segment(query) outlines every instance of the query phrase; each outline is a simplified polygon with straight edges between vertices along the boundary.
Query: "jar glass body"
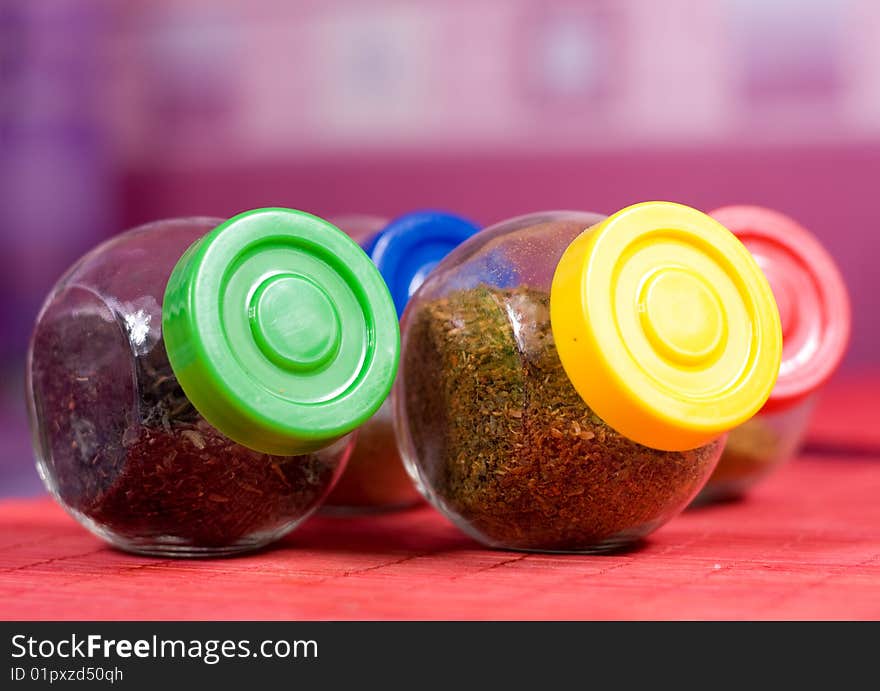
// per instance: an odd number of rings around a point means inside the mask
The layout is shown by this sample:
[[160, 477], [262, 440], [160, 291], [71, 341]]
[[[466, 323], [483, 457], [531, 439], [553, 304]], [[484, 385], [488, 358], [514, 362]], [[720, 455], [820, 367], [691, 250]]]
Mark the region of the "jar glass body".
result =
[[193, 218], [158, 222], [141, 227], [111, 239], [82, 258], [55, 285], [38, 316], [27, 360], [28, 406], [38, 470], [48, 490], [83, 525], [120, 548], [141, 553], [194, 556], [230, 553], [262, 547], [293, 529], [321, 503], [343, 466], [352, 442], [351, 434], [312, 454], [287, 457], [265, 454], [235, 443], [207, 422], [185, 396], [169, 363], [162, 336], [162, 304], [167, 280], [184, 251], [220, 223], [221, 219]]
[[[393, 427], [390, 396], [372, 417], [359, 428], [358, 437], [353, 447], [344, 471], [325, 502], [322, 510], [326, 513], [345, 515], [397, 510], [411, 507], [420, 501], [421, 496], [407, 473], [398, 450]], [[330, 219], [332, 223], [345, 232], [363, 248], [368, 248], [376, 234], [388, 224], [388, 220], [378, 216], [353, 214]]]
[[328, 218], [330, 222], [344, 232], [363, 248], [368, 248], [372, 239], [390, 222], [387, 218], [370, 214], [346, 214]]
[[739, 498], [761, 480], [795, 455], [801, 447], [817, 397], [812, 394], [785, 408], [762, 411], [745, 423], [729, 432], [726, 446], [712, 475], [696, 499], [696, 505]]
[[648, 448], [616, 432], [590, 410], [566, 376], [556, 350], [549, 318], [549, 294], [556, 266], [572, 239], [604, 218], [595, 214], [555, 212], [517, 218], [485, 230], [458, 248], [434, 270], [409, 304], [402, 323], [403, 356], [393, 395], [397, 439], [406, 465], [424, 496], [464, 531], [488, 546], [535, 551], [598, 552], [622, 548], [640, 539], [681, 511], [702, 487], [720, 456], [723, 438], [691, 451], [669, 452]]

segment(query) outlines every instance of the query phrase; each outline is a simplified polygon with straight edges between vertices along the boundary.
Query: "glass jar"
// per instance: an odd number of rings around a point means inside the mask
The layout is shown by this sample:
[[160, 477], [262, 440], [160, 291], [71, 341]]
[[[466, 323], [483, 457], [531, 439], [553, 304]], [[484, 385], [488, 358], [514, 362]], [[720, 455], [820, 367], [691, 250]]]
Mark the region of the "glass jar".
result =
[[846, 351], [850, 334], [850, 308], [846, 285], [833, 259], [810, 232], [786, 215], [762, 207], [739, 205], [720, 208], [710, 214], [739, 238], [755, 258], [767, 277], [778, 305], [783, 335], [782, 361], [777, 382], [764, 408], [753, 418], [730, 432], [728, 442], [716, 469], [695, 502], [700, 503], [738, 498], [769, 473], [796, 454], [802, 444], [819, 390], [838, 367]]
[[27, 392], [38, 470], [51, 494], [84, 526], [120, 548], [147, 554], [193, 556], [226, 554], [258, 548], [294, 529], [320, 504], [340, 473], [354, 441], [353, 431], [381, 406], [394, 379], [399, 349], [398, 321], [393, 303], [378, 271], [354, 242], [325, 220], [290, 209], [262, 209], [228, 219], [190, 218], [149, 224], [113, 238], [83, 257], [55, 284], [37, 319], [27, 361]]
[[482, 231], [442, 260], [413, 297], [401, 323], [403, 359], [393, 393], [396, 432], [403, 457], [424, 496], [461, 529], [486, 545], [524, 551], [602, 552], [629, 546], [684, 509], [711, 474], [723, 447], [725, 432], [746, 420], [764, 404], [776, 378], [781, 347], [780, 321], [765, 277], [743, 246], [720, 224], [700, 212], [678, 204], [653, 202], [631, 206], [607, 218], [579, 212], [550, 212], [513, 219]]
[[[387, 284], [400, 317], [411, 296], [438, 262], [480, 229], [474, 223], [456, 215], [438, 211], [415, 211], [389, 222], [379, 217], [367, 215], [353, 215], [334, 218], [333, 222], [362, 246], [375, 263]], [[362, 426], [345, 470], [324, 504], [325, 510], [334, 513], [348, 514], [409, 508], [420, 500], [420, 495], [402, 463], [394, 435], [390, 397], [371, 419]]]

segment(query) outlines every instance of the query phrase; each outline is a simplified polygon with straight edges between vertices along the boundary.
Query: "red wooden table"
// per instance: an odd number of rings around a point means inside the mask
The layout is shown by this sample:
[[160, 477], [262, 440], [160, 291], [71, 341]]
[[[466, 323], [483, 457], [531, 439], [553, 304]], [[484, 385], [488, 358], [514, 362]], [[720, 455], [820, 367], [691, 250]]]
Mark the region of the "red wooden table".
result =
[[568, 556], [511, 553], [480, 548], [428, 507], [398, 514], [352, 519], [317, 517], [274, 548], [255, 555], [223, 560], [187, 561], [141, 558], [112, 550], [81, 528], [49, 499], [0, 501], [0, 619], [320, 619], [769, 618], [880, 618], [880, 448], [874, 395], [876, 380], [839, 385], [827, 398], [811, 438], [819, 448], [846, 447], [850, 452], [808, 456], [795, 460], [754, 491], [746, 501], [686, 512], [656, 533], [636, 552], [610, 556]]
[[880, 456], [880, 425], [877, 420], [880, 415], [880, 369], [841, 375], [834, 379], [822, 393], [812, 417], [807, 439], [808, 449], [845, 453], [874, 453]]

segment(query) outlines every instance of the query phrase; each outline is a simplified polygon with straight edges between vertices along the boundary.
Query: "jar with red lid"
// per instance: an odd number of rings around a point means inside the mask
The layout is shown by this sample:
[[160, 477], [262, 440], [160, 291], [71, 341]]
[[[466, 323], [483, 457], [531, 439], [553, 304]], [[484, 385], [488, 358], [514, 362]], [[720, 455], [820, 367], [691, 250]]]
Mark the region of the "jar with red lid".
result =
[[795, 455], [803, 442], [815, 401], [822, 387], [839, 366], [848, 345], [851, 319], [848, 293], [843, 279], [833, 259], [813, 234], [794, 220], [779, 212], [758, 206], [738, 205], [720, 208], [710, 214], [740, 238], [755, 258], [767, 277], [778, 306], [783, 334], [782, 360], [777, 381], [768, 401], [757, 415], [729, 433], [727, 444], [715, 471], [695, 502], [703, 503], [741, 496], [781, 464]]
[[[389, 287], [399, 318], [403, 313], [410, 298], [437, 264], [460, 244], [478, 231], [479, 227], [468, 219], [443, 211], [421, 210], [405, 214], [391, 221], [378, 216], [357, 214], [332, 218], [333, 223], [351, 236], [372, 259]], [[359, 430], [358, 436], [345, 470], [324, 504], [325, 512], [350, 514], [408, 508], [420, 501], [420, 496], [401, 459], [394, 433], [390, 397]]]

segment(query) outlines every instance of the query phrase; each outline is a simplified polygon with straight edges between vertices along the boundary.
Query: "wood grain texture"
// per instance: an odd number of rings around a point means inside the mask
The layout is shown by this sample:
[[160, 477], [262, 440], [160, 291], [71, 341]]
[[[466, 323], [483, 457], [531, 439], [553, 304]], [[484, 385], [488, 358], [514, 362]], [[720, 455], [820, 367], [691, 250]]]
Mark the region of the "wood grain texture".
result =
[[318, 517], [275, 547], [255, 555], [223, 560], [188, 561], [141, 558], [112, 550], [75, 523], [49, 499], [0, 502], [0, 619], [431, 619], [880, 618], [880, 458], [843, 459], [803, 458], [789, 464], [742, 502], [689, 511], [653, 535], [642, 548], [622, 555], [592, 556], [525, 554], [482, 549], [427, 507], [390, 515], [349, 519]]

